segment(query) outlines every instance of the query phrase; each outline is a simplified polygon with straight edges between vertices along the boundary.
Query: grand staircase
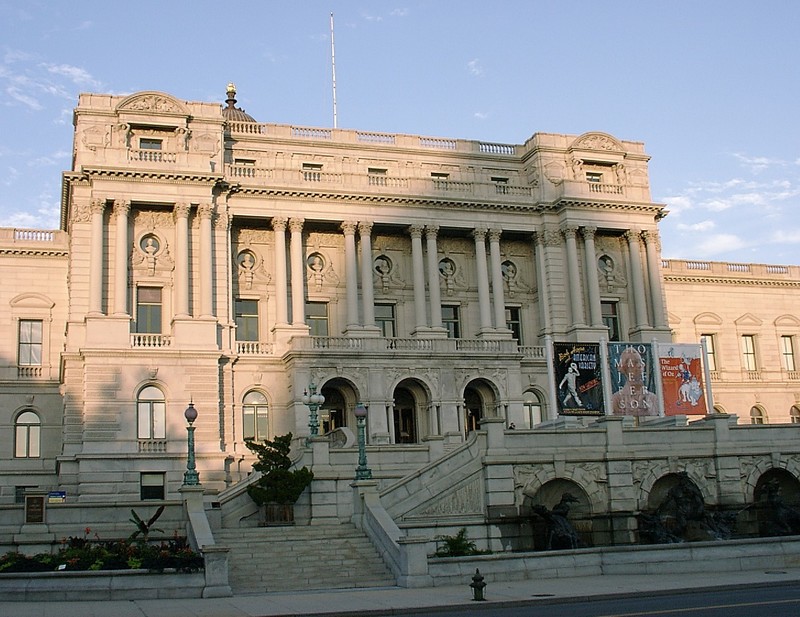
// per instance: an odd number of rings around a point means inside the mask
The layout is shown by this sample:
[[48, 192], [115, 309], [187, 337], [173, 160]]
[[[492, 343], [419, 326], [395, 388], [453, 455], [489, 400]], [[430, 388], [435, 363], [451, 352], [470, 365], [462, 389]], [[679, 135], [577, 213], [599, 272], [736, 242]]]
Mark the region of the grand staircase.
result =
[[230, 547], [229, 562], [229, 582], [234, 594], [317, 589], [394, 586], [396, 582], [369, 539], [352, 524], [337, 525], [268, 527], [225, 529], [214, 533], [217, 544]]

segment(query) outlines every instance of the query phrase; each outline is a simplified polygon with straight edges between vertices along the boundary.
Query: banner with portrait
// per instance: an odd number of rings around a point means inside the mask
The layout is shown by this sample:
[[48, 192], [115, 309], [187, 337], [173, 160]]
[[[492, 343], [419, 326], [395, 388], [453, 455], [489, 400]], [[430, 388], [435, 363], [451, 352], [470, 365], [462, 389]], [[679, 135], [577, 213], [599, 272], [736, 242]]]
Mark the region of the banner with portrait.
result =
[[611, 415], [648, 416], [659, 416], [658, 396], [656, 388], [652, 345], [647, 343], [638, 343], [612, 342], [607, 345], [611, 382]]
[[557, 405], [559, 413], [563, 415], [604, 415], [599, 349], [599, 344], [554, 343], [554, 372], [557, 390]]
[[702, 363], [702, 348], [700, 344], [660, 344], [659, 349], [659, 364], [664, 402], [665, 415], [705, 415], [707, 411], [706, 399], [704, 395]]

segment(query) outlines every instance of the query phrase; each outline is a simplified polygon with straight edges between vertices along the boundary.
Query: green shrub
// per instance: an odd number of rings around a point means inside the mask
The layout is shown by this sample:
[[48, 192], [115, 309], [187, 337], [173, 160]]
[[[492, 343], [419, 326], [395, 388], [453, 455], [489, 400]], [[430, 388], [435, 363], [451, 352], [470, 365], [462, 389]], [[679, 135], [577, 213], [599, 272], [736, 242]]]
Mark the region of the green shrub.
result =
[[480, 553], [475, 544], [467, 538], [467, 532], [466, 528], [461, 528], [455, 536], [449, 536], [445, 535], [437, 537], [437, 541], [441, 542], [443, 545], [437, 548], [435, 555], [439, 557], [453, 557], [475, 555]]

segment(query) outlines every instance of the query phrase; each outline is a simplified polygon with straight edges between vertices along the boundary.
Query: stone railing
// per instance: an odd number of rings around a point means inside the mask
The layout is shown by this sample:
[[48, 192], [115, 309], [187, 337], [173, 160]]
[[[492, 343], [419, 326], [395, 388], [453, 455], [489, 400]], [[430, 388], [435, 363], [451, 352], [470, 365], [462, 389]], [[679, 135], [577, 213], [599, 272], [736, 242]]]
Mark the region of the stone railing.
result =
[[44, 371], [43, 366], [40, 365], [36, 366], [18, 366], [17, 370], [17, 374], [18, 378], [23, 379], [41, 379], [44, 375]]
[[153, 440], [149, 439], [145, 440], [140, 439], [138, 442], [138, 451], [141, 453], [165, 453], [167, 450], [167, 440]]
[[[350, 351], [375, 353], [403, 351], [412, 353], [473, 354], [479, 353], [502, 354], [516, 354], [520, 352], [516, 341], [512, 339], [497, 340], [442, 338], [429, 339], [415, 338], [366, 338], [344, 337], [311, 337], [297, 337], [292, 340], [292, 348], [299, 351]], [[529, 347], [529, 353], [535, 354], [531, 357], [544, 357], [544, 348]]]
[[140, 149], [129, 149], [129, 161], [134, 162], [162, 163], [167, 164], [174, 164], [177, 160], [177, 153], [158, 150]]
[[800, 281], [800, 266], [793, 266], [724, 262], [680, 260], [674, 259], [663, 259], [662, 268], [667, 276], [678, 276], [682, 274], [688, 276], [711, 276], [728, 279], [757, 280], [767, 280]]
[[172, 346], [172, 337], [164, 334], [140, 333], [133, 333], [130, 335], [131, 339], [131, 348], [146, 348], [150, 349], [159, 348], [166, 348]]
[[239, 355], [271, 355], [273, 352], [273, 344], [269, 343], [252, 341], [236, 341], [236, 353]]

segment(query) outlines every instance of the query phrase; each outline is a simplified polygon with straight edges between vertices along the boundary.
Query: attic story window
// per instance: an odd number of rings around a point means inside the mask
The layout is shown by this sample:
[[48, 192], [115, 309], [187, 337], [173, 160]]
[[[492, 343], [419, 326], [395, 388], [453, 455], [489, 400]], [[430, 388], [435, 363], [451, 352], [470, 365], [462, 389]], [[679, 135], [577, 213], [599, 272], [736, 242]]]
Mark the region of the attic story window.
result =
[[255, 166], [256, 161], [253, 159], [244, 159], [236, 158], [233, 162], [237, 165], [251, 166]]
[[303, 163], [302, 167], [303, 171], [321, 171], [323, 167], [323, 165], [318, 163]]
[[142, 137], [139, 141], [139, 145], [140, 149], [145, 150], [162, 150], [162, 139], [146, 138]]
[[599, 172], [586, 172], [586, 181], [594, 183], [602, 183], [603, 175]]
[[449, 173], [439, 172], [431, 172], [431, 178], [435, 180], [445, 180], [449, 179], [450, 175]]
[[386, 168], [381, 168], [369, 167], [368, 170], [368, 174], [373, 175], [387, 175], [388, 171]]

